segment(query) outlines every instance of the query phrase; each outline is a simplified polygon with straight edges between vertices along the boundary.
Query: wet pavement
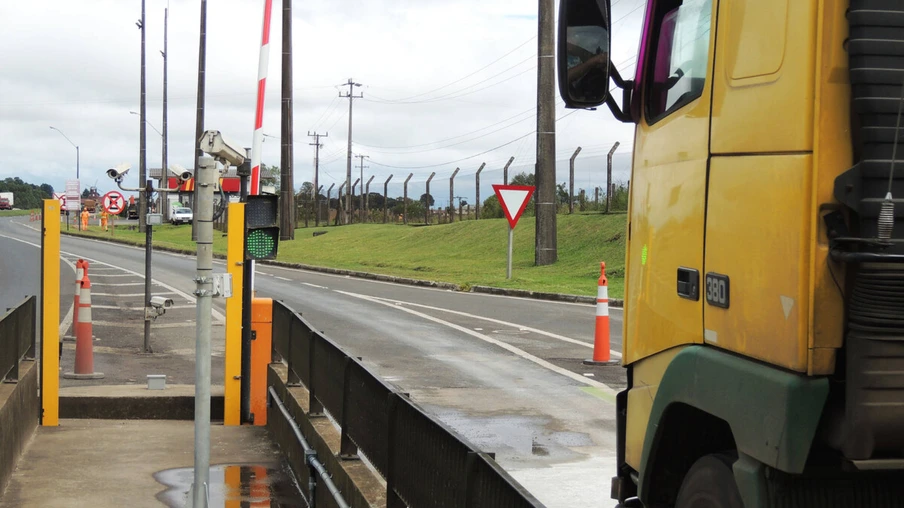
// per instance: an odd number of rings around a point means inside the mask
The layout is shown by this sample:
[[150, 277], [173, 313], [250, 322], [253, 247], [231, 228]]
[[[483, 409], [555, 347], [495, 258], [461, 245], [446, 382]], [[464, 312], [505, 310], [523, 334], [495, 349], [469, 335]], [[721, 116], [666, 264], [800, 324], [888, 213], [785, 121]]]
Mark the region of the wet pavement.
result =
[[[100, 508], [184, 506], [193, 474], [193, 421], [108, 420], [63, 420], [57, 427], [38, 427], [36, 436], [21, 459], [0, 502], [0, 508], [58, 507], [77, 508]], [[211, 507], [244, 506], [267, 506], [276, 507], [303, 506], [294, 479], [284, 466], [279, 450], [271, 441], [265, 428], [252, 426], [230, 427], [214, 424], [211, 429]]]

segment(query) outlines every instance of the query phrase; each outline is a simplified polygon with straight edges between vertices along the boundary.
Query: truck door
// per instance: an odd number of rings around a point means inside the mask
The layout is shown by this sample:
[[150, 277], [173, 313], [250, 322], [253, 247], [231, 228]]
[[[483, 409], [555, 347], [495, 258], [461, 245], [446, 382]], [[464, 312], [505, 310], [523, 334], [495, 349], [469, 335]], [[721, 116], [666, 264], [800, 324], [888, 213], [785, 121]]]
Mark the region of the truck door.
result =
[[717, 0], [667, 0], [649, 2], [639, 54], [638, 89], [641, 99], [640, 115], [635, 140], [629, 227], [628, 280], [623, 361], [627, 364], [677, 345], [702, 342], [703, 322], [702, 296], [704, 229], [710, 136], [713, 54]]

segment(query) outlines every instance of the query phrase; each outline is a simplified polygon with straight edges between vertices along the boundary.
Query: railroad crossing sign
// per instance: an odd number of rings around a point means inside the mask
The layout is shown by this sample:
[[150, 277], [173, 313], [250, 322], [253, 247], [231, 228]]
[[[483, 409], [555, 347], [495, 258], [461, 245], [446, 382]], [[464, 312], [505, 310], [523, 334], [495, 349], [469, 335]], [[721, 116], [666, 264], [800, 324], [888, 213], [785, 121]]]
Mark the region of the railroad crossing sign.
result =
[[102, 208], [108, 213], [116, 215], [120, 214], [125, 208], [125, 198], [119, 191], [110, 191], [104, 195], [102, 201]]
[[533, 186], [507, 185], [502, 185], [494, 184], [493, 188], [511, 228], [514, 229], [521, 215], [525, 209], [535, 189]]

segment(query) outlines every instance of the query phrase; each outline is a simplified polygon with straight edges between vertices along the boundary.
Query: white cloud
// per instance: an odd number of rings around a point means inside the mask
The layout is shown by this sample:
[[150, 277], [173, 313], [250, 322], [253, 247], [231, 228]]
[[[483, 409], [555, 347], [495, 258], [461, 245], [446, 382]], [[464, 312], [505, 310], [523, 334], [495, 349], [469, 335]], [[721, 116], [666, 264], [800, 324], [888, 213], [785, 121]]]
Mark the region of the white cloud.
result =
[[[382, 181], [394, 174], [389, 194], [399, 195], [406, 174], [413, 172], [409, 194], [421, 195], [425, 179], [433, 172], [438, 204], [447, 201], [448, 178], [457, 165], [461, 168], [455, 189], [473, 193], [473, 175], [481, 162], [488, 162], [482, 176], [482, 196], [503, 177], [501, 168], [511, 155], [517, 157], [510, 174], [533, 170], [537, 2], [461, 0], [454, 1], [346, 0], [326, 3], [294, 2], [293, 46], [294, 54], [295, 186], [313, 177], [313, 148], [307, 131], [330, 132], [322, 151], [322, 185], [345, 180], [348, 100], [338, 99], [339, 85], [349, 78], [363, 84], [364, 100], [354, 101], [354, 152], [370, 155], [364, 179], [376, 175], [370, 190], [382, 190]], [[75, 176], [75, 149], [48, 126], [58, 127], [79, 147], [82, 185], [97, 185], [101, 191], [113, 188], [103, 171], [120, 162], [130, 163], [137, 177], [139, 120], [128, 111], [138, 111], [140, 64], [139, 0], [49, 0], [43, 3], [1, 2], [0, 11], [0, 178], [19, 176], [33, 184], [47, 183], [62, 191], [66, 179]], [[206, 128], [217, 128], [242, 145], [251, 147], [263, 0], [222, 0], [208, 3], [207, 35]], [[169, 162], [192, 167], [200, 1], [174, 0], [169, 3]], [[557, 123], [558, 181], [567, 181], [567, 161], [576, 146], [584, 147], [577, 164], [576, 186], [589, 188], [605, 181], [605, 155], [614, 140], [621, 141], [620, 153], [630, 151], [633, 126], [617, 123], [604, 107], [596, 112], [577, 111]], [[165, 0], [147, 0], [147, 110], [149, 123], [162, 129], [162, 50]], [[277, 137], [280, 133], [281, 1], [273, 1], [270, 59], [263, 131]], [[615, 0], [613, 19], [624, 17], [614, 31], [613, 62], [632, 69], [641, 15], [640, 0]], [[148, 167], [160, 166], [160, 138], [150, 126], [147, 131]], [[279, 164], [279, 140], [269, 139], [262, 145], [263, 163]], [[626, 180], [629, 157], [616, 158], [617, 175]], [[523, 138], [482, 156], [470, 157], [528, 134]], [[432, 166], [424, 169], [398, 169], [380, 166]], [[557, 118], [573, 113], [559, 106]], [[454, 138], [434, 145], [409, 147]], [[482, 71], [455, 82], [485, 66]]]

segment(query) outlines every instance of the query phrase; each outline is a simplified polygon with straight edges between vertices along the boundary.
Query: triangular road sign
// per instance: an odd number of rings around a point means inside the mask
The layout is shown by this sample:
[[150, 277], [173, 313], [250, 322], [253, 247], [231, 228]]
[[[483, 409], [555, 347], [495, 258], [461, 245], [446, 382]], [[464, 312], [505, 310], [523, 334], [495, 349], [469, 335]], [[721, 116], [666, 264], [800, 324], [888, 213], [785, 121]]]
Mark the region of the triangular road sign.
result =
[[493, 188], [500, 203], [503, 211], [512, 229], [514, 229], [520, 217], [527, 205], [535, 189], [535, 186], [505, 185], [494, 184]]

